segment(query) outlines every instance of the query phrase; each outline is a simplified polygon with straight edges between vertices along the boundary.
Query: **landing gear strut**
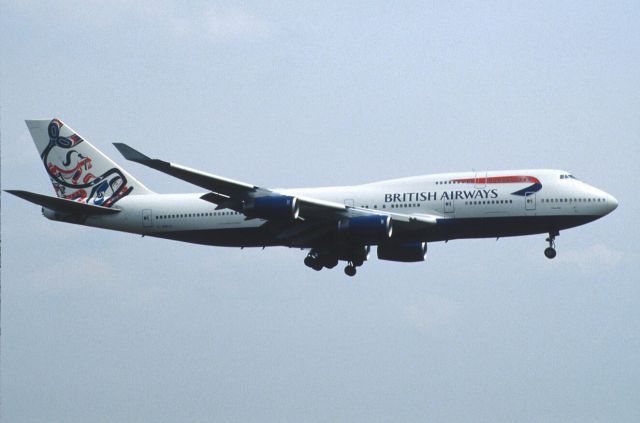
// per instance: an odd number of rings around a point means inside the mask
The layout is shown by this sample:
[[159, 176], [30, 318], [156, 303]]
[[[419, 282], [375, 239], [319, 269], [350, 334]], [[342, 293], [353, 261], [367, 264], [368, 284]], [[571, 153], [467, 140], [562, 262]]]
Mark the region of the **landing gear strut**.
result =
[[547, 247], [544, 251], [545, 256], [549, 259], [552, 259], [556, 257], [557, 253], [555, 249], [555, 237], [559, 235], [559, 231], [554, 231], [549, 233], [549, 237], [545, 240], [549, 243], [549, 247]]

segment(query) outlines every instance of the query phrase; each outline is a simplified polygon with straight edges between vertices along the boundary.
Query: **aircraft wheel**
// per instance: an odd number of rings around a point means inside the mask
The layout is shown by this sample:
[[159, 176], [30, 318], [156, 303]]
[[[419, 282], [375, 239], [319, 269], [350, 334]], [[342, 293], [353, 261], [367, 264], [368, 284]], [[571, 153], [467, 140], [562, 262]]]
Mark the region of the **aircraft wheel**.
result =
[[322, 270], [323, 266], [323, 265], [320, 261], [320, 260], [312, 256], [306, 256], [304, 260], [304, 264], [309, 267], [317, 271], [318, 271]]
[[356, 272], [356, 267], [350, 264], [344, 268], [344, 270], [345, 274], [351, 277], [355, 276]]
[[556, 257], [556, 253], [557, 254], [555, 249], [551, 247], [549, 247], [544, 250], [544, 252], [545, 256], [549, 259], [552, 259]]
[[306, 256], [304, 260], [304, 264], [308, 267], [309, 267], [313, 268], [315, 261], [313, 257], [309, 256]]

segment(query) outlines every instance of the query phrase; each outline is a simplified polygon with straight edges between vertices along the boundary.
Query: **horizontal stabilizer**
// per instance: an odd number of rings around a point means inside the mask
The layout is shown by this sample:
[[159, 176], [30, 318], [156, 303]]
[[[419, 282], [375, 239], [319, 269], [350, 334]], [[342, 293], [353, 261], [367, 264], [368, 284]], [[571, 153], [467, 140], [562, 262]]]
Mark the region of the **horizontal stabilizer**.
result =
[[118, 209], [110, 208], [78, 202], [62, 198], [55, 197], [19, 190], [6, 190], [4, 191], [33, 203], [58, 212], [79, 215], [99, 215], [114, 214], [121, 211]]

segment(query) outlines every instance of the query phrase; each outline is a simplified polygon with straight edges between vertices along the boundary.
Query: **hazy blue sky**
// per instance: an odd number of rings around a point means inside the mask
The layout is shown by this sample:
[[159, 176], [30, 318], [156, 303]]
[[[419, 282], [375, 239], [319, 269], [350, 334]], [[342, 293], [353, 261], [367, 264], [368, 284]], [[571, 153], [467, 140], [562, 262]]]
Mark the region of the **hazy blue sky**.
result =
[[[9, 422], [407, 421], [412, 422], [640, 422], [640, 206], [638, 201], [640, 142], [640, 3], [624, 2], [287, 2], [71, 1], [50, 2], [5, 0], [0, 4], [2, 187], [53, 193], [23, 119], [59, 117], [119, 163], [125, 162], [110, 143], [123, 141], [145, 152], [189, 166], [265, 186], [284, 187], [347, 184], [433, 172], [542, 167], [565, 169], [617, 197], [621, 205], [610, 217], [560, 234], [556, 261], [544, 258], [545, 236], [432, 243], [426, 263], [407, 265], [371, 260], [350, 280], [340, 270], [313, 272], [302, 264], [305, 252], [281, 248], [245, 250], [204, 247], [56, 223], [43, 218], [38, 207], [2, 193], [2, 420]], [[129, 171], [157, 192], [190, 192], [192, 186], [131, 162], [124, 164]]]

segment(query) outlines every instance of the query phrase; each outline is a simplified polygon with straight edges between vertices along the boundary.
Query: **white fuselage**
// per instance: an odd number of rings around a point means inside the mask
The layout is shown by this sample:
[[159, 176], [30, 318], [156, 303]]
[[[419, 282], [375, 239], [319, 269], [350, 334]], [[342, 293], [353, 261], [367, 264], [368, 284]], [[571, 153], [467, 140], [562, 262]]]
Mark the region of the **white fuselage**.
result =
[[[352, 186], [290, 189], [278, 190], [285, 195], [306, 196], [359, 208], [418, 215], [436, 215], [443, 229], [423, 234], [417, 231], [406, 240], [435, 241], [462, 238], [524, 235], [568, 228], [589, 222], [610, 213], [617, 207], [617, 200], [609, 194], [572, 177], [567, 171], [539, 170], [528, 170], [452, 173], [410, 177]], [[117, 202], [121, 212], [114, 215], [92, 216], [80, 223], [90, 226], [211, 245], [240, 246], [287, 245], [285, 241], [260, 232], [266, 221], [261, 219], [246, 219], [242, 213], [227, 209], [216, 210], [216, 205], [199, 198], [205, 193], [188, 194], [166, 194], [130, 195]], [[54, 211], [44, 209], [45, 216], [54, 219], [59, 218]]]

